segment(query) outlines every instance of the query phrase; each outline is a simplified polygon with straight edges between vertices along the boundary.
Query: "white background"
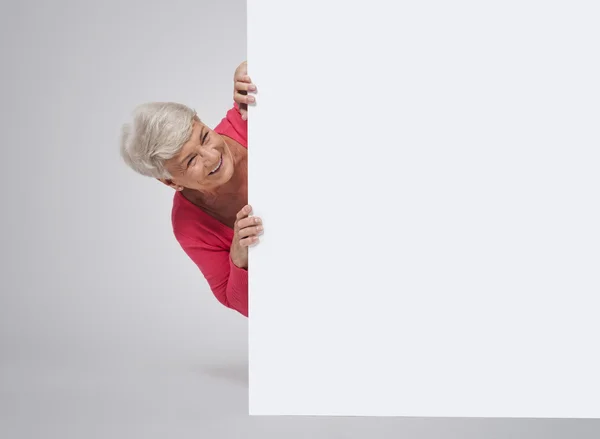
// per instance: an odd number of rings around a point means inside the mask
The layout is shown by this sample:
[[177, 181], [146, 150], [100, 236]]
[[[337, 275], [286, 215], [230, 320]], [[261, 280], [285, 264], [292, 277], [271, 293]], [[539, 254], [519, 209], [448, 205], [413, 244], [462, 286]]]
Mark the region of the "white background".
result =
[[248, 55], [252, 78], [259, 84], [259, 105], [251, 110], [250, 201], [265, 223], [265, 238], [252, 252], [250, 279], [250, 409], [253, 414], [512, 417], [599, 417], [600, 359], [597, 347], [600, 281], [599, 136], [600, 64], [598, 60], [600, 11], [594, 2], [451, 2], [393, 2], [377, 0], [364, 3], [310, 0], [295, 4], [270, 0], [248, 1]]

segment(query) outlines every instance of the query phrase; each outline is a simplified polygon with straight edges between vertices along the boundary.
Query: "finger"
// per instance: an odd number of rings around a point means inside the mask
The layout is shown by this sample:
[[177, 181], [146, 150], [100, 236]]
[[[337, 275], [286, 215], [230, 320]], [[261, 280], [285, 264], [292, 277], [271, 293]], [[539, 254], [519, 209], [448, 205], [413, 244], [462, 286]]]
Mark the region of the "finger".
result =
[[249, 76], [246, 76], [243, 72], [238, 74], [234, 77], [234, 81], [236, 84], [241, 83], [249, 85], [253, 83], [252, 82]]
[[236, 224], [237, 226], [237, 222], [246, 217], [252, 212], [252, 208], [250, 205], [246, 205], [237, 213], [236, 218]]
[[240, 111], [242, 119], [242, 120], [246, 121], [248, 119], [248, 115], [246, 110], [241, 109]]
[[249, 237], [262, 235], [263, 231], [263, 226], [258, 225], [260, 226], [255, 226], [242, 228], [239, 230], [238, 235], [241, 238], [245, 238]]
[[251, 237], [249, 237], [241, 239], [239, 242], [240, 246], [245, 247], [249, 247], [254, 245], [258, 243], [259, 242], [259, 238], [255, 236]]
[[246, 71], [240, 71], [234, 76], [235, 81], [238, 81], [246, 83], [250, 83], [252, 82], [250, 77], [247, 73]]
[[251, 227], [262, 225], [262, 221], [261, 218], [252, 216], [254, 217], [246, 217], [241, 219], [237, 221], [237, 226], [239, 231], [240, 231], [246, 228]]
[[256, 86], [250, 82], [250, 83], [238, 81], [236, 82], [235, 83], [235, 87], [236, 91], [241, 92], [239, 91], [250, 92], [255, 92], [256, 90]]
[[247, 104], [245, 105], [251, 104], [256, 102], [256, 100], [254, 96], [250, 96], [241, 94], [237, 92], [234, 96], [234, 101], [240, 104]]

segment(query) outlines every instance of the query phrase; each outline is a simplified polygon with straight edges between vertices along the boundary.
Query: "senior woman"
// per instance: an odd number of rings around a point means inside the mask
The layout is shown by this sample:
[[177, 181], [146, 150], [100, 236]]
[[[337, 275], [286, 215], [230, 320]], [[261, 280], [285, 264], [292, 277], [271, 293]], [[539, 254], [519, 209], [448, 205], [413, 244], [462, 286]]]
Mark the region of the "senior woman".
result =
[[170, 102], [153, 102], [140, 105], [133, 112], [132, 122], [123, 126], [121, 140], [121, 154], [127, 165], [139, 174], [157, 179], [175, 190], [171, 215], [174, 236], [190, 259], [197, 265], [217, 300], [223, 305], [248, 317], [248, 247], [257, 244], [263, 231], [262, 220], [252, 215], [252, 209], [247, 203], [247, 105], [255, 102], [256, 87], [247, 75], [247, 65], [244, 61], [234, 72], [234, 104], [214, 130], [204, 124], [193, 109], [181, 104]]

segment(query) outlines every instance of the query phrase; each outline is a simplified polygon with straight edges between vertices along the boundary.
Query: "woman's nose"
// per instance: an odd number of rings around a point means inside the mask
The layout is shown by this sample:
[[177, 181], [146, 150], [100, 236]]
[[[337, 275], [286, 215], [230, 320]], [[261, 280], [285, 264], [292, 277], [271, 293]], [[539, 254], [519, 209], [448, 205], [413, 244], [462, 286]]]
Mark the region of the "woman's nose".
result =
[[204, 159], [210, 159], [214, 154], [214, 150], [212, 147], [206, 146], [201, 146], [199, 151], [199, 155]]
[[214, 161], [219, 155], [217, 151], [214, 148], [210, 147], [206, 147], [202, 146], [200, 150], [199, 154], [203, 161], [206, 162], [210, 163]]

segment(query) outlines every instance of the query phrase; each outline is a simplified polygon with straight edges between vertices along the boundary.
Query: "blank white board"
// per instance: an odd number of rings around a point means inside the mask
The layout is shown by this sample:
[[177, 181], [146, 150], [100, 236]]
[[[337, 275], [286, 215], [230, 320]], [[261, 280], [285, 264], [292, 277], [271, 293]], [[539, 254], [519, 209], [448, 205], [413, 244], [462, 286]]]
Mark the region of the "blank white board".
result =
[[414, 416], [471, 417], [600, 417], [600, 232], [600, 128], [600, 7], [596, 1], [401, 1], [373, 0], [366, 2], [248, 0], [248, 74], [258, 86], [257, 103], [249, 112], [249, 201], [266, 226], [262, 242], [251, 250], [249, 341], [250, 413], [254, 415]]

